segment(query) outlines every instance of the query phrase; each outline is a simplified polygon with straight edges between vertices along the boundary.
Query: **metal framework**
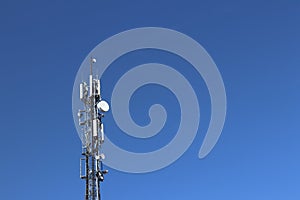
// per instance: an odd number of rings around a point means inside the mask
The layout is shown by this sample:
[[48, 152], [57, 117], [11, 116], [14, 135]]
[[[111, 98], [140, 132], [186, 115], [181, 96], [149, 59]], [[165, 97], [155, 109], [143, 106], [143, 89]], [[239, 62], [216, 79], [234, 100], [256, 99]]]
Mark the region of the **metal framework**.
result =
[[103, 169], [102, 162], [104, 158], [104, 155], [101, 151], [101, 147], [104, 141], [104, 133], [102, 119], [104, 115], [104, 112], [108, 111], [109, 106], [106, 102], [101, 99], [100, 88], [100, 79], [96, 76], [93, 75], [92, 65], [97, 61], [93, 58], [91, 58], [90, 67], [89, 84], [83, 81], [80, 85], [80, 99], [84, 105], [84, 109], [78, 111], [79, 124], [82, 128], [83, 134], [82, 150], [82, 154], [84, 157], [80, 159], [80, 178], [86, 180], [85, 200], [101, 200], [100, 189], [100, 183], [104, 181], [104, 176], [108, 171]]

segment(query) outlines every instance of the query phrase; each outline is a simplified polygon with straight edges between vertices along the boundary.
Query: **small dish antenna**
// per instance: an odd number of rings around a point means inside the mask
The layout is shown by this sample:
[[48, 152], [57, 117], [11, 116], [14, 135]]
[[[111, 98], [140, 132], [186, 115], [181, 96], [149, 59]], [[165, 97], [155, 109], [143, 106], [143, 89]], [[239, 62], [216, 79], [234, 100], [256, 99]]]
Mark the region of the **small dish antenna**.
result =
[[102, 100], [97, 104], [97, 108], [101, 110], [102, 112], [106, 112], [109, 111], [109, 105], [106, 101]]

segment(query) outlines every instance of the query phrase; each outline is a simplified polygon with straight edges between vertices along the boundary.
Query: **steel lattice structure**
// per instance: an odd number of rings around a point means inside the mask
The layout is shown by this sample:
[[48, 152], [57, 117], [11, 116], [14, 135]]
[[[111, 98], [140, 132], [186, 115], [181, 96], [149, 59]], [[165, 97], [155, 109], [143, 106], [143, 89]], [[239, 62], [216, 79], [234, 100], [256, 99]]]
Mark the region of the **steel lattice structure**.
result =
[[80, 99], [83, 103], [84, 107], [83, 109], [78, 111], [79, 124], [82, 128], [83, 133], [82, 150], [83, 148], [82, 154], [84, 157], [80, 159], [80, 177], [86, 181], [85, 200], [101, 200], [100, 188], [100, 184], [104, 179], [104, 175], [109, 171], [103, 170], [103, 166], [102, 162], [104, 158], [104, 155], [101, 151], [101, 147], [104, 141], [104, 130], [102, 120], [104, 113], [109, 110], [109, 106], [106, 102], [101, 99], [100, 88], [100, 79], [96, 76], [93, 75], [93, 70], [92, 65], [97, 61], [91, 57], [90, 68], [89, 83], [83, 82], [80, 85]]

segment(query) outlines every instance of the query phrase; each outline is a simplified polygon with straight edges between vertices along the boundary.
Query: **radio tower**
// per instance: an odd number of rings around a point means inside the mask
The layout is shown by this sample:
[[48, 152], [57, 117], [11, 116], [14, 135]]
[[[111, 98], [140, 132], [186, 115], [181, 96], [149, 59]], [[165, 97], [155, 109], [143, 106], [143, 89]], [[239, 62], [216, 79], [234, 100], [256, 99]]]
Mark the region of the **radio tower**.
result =
[[109, 107], [108, 103], [102, 100], [100, 92], [100, 80], [97, 75], [95, 77], [93, 74], [93, 64], [97, 62], [95, 58], [91, 58], [90, 63], [90, 68], [89, 83], [83, 82], [80, 85], [80, 100], [83, 102], [84, 106], [83, 110], [78, 111], [79, 124], [82, 128], [83, 133], [82, 150], [82, 154], [84, 157], [80, 159], [80, 178], [86, 180], [85, 200], [101, 200], [100, 189], [100, 183], [104, 181], [104, 176], [109, 170], [103, 170], [102, 162], [105, 157], [101, 150], [102, 145], [104, 142], [104, 133], [102, 119], [104, 117], [104, 113], [108, 111]]

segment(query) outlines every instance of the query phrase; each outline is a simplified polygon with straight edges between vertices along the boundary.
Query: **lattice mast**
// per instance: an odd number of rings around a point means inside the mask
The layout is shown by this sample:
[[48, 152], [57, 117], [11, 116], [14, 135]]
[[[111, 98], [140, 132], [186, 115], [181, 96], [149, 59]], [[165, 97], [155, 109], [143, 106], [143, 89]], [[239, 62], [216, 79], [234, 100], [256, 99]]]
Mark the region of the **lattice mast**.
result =
[[86, 181], [85, 200], [101, 200], [100, 189], [100, 183], [104, 181], [104, 176], [108, 171], [103, 169], [102, 161], [105, 157], [101, 151], [101, 147], [104, 142], [104, 132], [102, 120], [105, 111], [106, 113], [109, 109], [109, 105], [101, 99], [100, 88], [100, 79], [96, 76], [93, 75], [93, 64], [96, 63], [96, 59], [91, 58], [90, 64], [90, 68], [89, 83], [83, 82], [80, 85], [80, 99], [84, 105], [84, 109], [78, 111], [79, 124], [82, 128], [83, 133], [82, 144], [82, 154], [84, 157], [80, 159], [80, 177]]

